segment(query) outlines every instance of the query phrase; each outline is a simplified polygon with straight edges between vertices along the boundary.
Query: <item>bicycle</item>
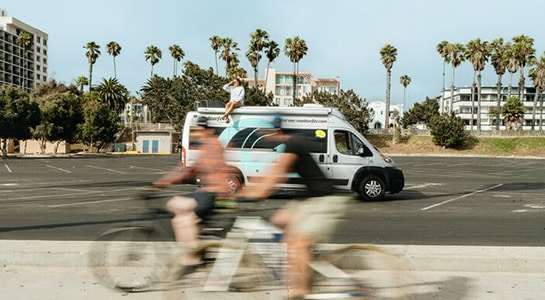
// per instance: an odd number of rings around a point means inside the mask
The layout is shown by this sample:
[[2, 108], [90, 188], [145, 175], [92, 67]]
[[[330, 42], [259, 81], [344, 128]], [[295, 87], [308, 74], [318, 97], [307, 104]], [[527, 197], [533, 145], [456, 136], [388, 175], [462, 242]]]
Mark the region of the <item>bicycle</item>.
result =
[[[226, 291], [247, 292], [259, 290], [280, 288], [284, 286], [283, 280], [285, 269], [286, 248], [284, 244], [278, 242], [281, 236], [281, 231], [260, 217], [249, 217], [235, 216], [240, 210], [240, 202], [228, 206], [227, 211], [220, 212], [214, 220], [216, 226], [209, 226], [212, 232], [219, 233], [208, 239], [201, 239], [198, 247], [191, 249], [183, 249], [174, 240], [169, 228], [165, 228], [165, 220], [171, 217], [166, 210], [149, 205], [146, 220], [141, 223], [109, 229], [99, 235], [89, 252], [89, 264], [94, 274], [103, 285], [126, 292], [141, 292], [155, 290], [169, 290], [199, 286], [199, 292]], [[320, 299], [352, 297], [370, 297], [374, 292], [371, 284], [362, 280], [362, 273], [376, 267], [377, 254], [388, 265], [389, 271], [395, 273], [401, 267], [399, 258], [374, 245], [354, 244], [337, 246], [320, 244], [313, 249], [314, 258], [309, 266], [314, 270], [312, 294], [307, 299]], [[182, 268], [177, 262], [183, 251], [190, 251], [203, 257], [203, 263], [197, 267], [190, 270]], [[148, 204], [159, 197], [146, 196], [142, 198]]]

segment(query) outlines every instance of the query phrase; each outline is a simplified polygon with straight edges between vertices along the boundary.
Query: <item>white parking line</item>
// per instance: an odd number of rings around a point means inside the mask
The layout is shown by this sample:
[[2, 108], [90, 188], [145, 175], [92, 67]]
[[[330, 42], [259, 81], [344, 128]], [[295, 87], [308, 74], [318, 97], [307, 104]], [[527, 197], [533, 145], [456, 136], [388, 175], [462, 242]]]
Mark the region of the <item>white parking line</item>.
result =
[[90, 165], [86, 165], [86, 167], [98, 169], [105, 170], [116, 173], [123, 174], [128, 174], [125, 172], [120, 171], [107, 168], [104, 168]]
[[412, 189], [423, 188], [431, 186], [439, 186], [443, 184], [439, 183], [426, 183], [424, 184], [416, 185], [404, 188], [404, 190], [408, 190]]
[[128, 165], [129, 168], [132, 169], [138, 169], [154, 171], [161, 172], [165, 172], [164, 170], [152, 168], [139, 167], [137, 166]]
[[437, 207], [444, 204], [457, 200], [470, 196], [487, 191], [494, 189], [503, 185], [504, 184], [498, 184], [496, 185], [482, 190], [478, 190], [474, 192], [464, 195], [454, 198], [444, 201], [440, 203], [435, 204], [421, 209], [423, 211], [428, 210], [432, 208]]
[[46, 206], [49, 208], [56, 208], [73, 206], [84, 205], [94, 204], [101, 203], [113, 202], [122, 201], [134, 200], [134, 198], [120, 198], [118, 199], [100, 200], [94, 201], [78, 202], [66, 204], [52, 205]]
[[12, 172], [10, 168], [6, 163], [5, 165], [4, 165], [6, 169], [7, 169], [9, 173], [13, 173]]
[[44, 165], [47, 167], [61, 171], [67, 173], [71, 173], [73, 172], [60, 168], [49, 165]]

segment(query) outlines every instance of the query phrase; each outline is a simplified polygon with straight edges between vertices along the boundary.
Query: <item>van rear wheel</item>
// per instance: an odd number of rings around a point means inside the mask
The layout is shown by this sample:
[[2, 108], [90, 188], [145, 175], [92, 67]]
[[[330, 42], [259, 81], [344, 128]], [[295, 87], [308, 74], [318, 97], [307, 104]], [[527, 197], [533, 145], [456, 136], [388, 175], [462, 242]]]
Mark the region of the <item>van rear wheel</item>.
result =
[[364, 201], [375, 201], [382, 200], [385, 194], [386, 190], [386, 185], [383, 179], [377, 176], [373, 175], [369, 175], [363, 179], [360, 183], [358, 188], [358, 192]]

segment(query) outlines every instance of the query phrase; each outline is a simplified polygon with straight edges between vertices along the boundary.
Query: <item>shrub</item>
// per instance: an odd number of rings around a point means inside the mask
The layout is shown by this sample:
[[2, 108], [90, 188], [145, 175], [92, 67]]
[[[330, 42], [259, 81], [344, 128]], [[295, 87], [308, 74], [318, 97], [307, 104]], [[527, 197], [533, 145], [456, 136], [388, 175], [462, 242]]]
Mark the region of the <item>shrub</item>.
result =
[[433, 142], [437, 145], [442, 146], [446, 148], [457, 148], [461, 147], [469, 136], [469, 135], [465, 130], [465, 126], [464, 122], [461, 118], [454, 115], [454, 113], [449, 114], [437, 115], [432, 117], [431, 121], [429, 125], [432, 138]]

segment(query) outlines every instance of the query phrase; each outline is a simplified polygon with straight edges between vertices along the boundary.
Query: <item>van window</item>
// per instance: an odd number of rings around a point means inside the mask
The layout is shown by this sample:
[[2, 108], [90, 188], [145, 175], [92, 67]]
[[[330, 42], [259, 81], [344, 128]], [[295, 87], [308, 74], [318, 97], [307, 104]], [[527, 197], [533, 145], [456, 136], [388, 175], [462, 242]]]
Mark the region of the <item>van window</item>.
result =
[[[190, 127], [189, 140], [189, 149], [194, 149], [201, 145], [200, 144], [193, 134], [191, 134], [192, 132], [198, 128], [200, 127], [198, 126], [192, 126]], [[226, 128], [222, 127], [214, 127], [215, 133], [215, 135], [219, 136], [223, 131]], [[181, 141], [182, 137], [180, 137], [180, 141], [179, 142]]]
[[[277, 141], [273, 141], [267, 137], [275, 134], [274, 132], [268, 131], [264, 133], [260, 128], [244, 128], [235, 134], [228, 143], [227, 148], [250, 149], [276, 149], [281, 143]], [[284, 129], [285, 133], [299, 136], [304, 139], [310, 153], [327, 153], [327, 130], [305, 129]]]
[[[343, 130], [335, 130], [334, 135], [336, 148], [339, 153], [349, 155], [359, 155], [358, 150], [361, 148], [365, 150], [366, 146], [356, 135], [351, 132]], [[364, 151], [365, 154], [368, 151]]]

